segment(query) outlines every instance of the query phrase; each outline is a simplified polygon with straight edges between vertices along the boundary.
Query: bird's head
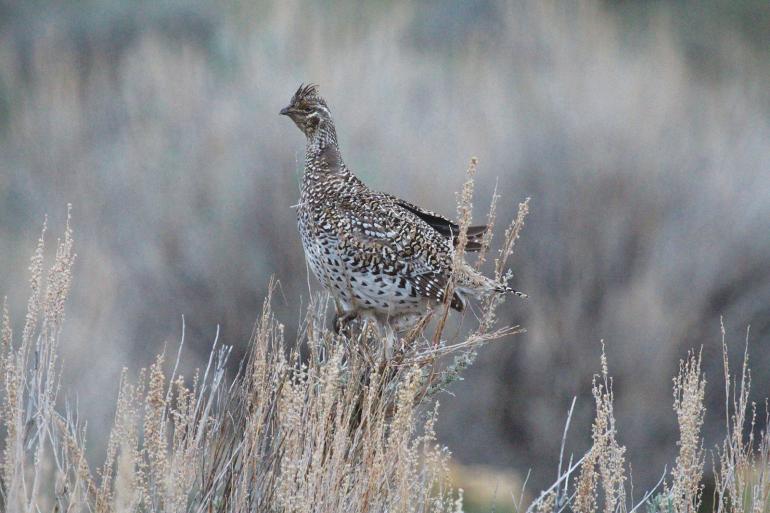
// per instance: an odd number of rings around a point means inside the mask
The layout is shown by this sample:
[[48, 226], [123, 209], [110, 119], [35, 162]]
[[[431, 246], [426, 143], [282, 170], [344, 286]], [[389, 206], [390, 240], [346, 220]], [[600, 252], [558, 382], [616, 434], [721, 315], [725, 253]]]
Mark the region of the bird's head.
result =
[[301, 85], [293, 96], [288, 106], [280, 111], [280, 115], [287, 115], [310, 140], [320, 131], [325, 127], [333, 130], [331, 115], [325, 101], [318, 95], [318, 86], [313, 84]]

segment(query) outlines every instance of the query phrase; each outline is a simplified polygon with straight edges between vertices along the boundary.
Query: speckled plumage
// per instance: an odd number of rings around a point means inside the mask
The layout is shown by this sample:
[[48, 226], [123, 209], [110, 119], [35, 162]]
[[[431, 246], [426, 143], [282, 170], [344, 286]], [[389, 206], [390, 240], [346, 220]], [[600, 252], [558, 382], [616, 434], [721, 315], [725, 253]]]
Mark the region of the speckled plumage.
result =
[[[348, 169], [340, 155], [335, 128], [325, 101], [318, 94], [316, 85], [300, 87], [293, 97], [289, 106], [281, 111], [292, 119], [307, 137], [305, 166], [298, 209], [298, 226], [307, 260], [313, 273], [334, 296], [345, 315], [350, 318], [363, 313], [373, 314], [379, 319], [393, 319], [423, 312], [430, 304], [443, 301], [448, 280], [452, 271], [455, 237], [459, 229], [455, 223], [435, 213], [423, 209], [391, 195], [371, 190]], [[506, 288], [481, 275], [469, 266], [463, 264], [452, 301], [452, 308], [463, 310], [467, 295], [476, 296], [491, 292], [505, 292]], [[469, 228], [468, 251], [478, 250], [485, 226]]]

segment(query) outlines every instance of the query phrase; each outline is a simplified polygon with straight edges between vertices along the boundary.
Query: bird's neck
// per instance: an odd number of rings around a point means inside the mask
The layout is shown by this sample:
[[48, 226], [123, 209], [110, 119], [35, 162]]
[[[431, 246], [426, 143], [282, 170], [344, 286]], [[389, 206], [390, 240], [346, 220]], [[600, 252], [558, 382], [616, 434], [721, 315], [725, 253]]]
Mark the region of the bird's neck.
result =
[[306, 169], [313, 170], [314, 174], [318, 173], [325, 174], [344, 174], [346, 171], [341, 155], [337, 141], [336, 132], [333, 125], [329, 124], [320, 126], [314, 133], [308, 134], [306, 150]]
[[338, 200], [345, 194], [363, 185], [344, 164], [337, 142], [336, 133], [333, 126], [329, 128], [318, 130], [314, 135], [308, 136], [306, 152], [305, 170], [302, 180], [300, 205], [312, 209], [314, 205], [328, 201], [330, 197]]
[[329, 123], [323, 123], [311, 133], [307, 134], [307, 144], [306, 148], [308, 154], [320, 153], [328, 148], [332, 148], [338, 152], [339, 152], [336, 131], [334, 126]]

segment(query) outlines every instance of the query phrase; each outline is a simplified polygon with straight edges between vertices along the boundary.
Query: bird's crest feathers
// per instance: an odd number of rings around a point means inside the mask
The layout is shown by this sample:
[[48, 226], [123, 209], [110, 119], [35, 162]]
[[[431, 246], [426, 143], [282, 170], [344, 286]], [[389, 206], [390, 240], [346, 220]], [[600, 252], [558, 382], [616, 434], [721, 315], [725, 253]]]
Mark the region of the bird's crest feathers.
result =
[[318, 92], [318, 85], [310, 83], [306, 85], [302, 83], [297, 90], [292, 98], [291, 103], [294, 104], [298, 103], [302, 101], [323, 101]]

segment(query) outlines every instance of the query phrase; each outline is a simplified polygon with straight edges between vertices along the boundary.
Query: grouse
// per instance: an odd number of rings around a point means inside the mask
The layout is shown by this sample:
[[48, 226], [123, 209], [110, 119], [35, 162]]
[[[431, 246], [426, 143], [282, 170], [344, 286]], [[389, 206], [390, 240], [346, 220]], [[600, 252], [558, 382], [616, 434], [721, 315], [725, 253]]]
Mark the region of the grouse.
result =
[[[445, 217], [388, 194], [371, 190], [347, 168], [341, 156], [334, 124], [327, 103], [320, 96], [316, 85], [301, 85], [280, 114], [288, 116], [306, 136], [306, 155], [298, 211], [298, 227], [306, 258], [313, 273], [336, 300], [340, 325], [358, 317], [373, 317], [380, 322], [392, 322], [425, 312], [430, 305], [443, 302], [453, 267], [453, 257], [460, 226]], [[466, 263], [458, 271], [451, 306], [461, 312], [464, 308], [468, 297], [516, 291], [483, 276]], [[486, 226], [468, 227], [466, 251], [479, 251]]]

